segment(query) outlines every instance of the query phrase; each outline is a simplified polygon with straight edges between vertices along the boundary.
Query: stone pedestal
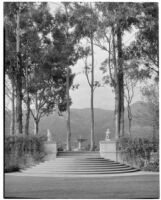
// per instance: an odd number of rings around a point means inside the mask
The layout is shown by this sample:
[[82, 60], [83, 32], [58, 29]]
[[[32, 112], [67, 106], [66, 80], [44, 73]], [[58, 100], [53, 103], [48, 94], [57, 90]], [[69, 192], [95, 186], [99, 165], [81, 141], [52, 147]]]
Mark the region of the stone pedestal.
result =
[[117, 155], [118, 151], [117, 148], [118, 150], [118, 142], [115, 140], [109, 140], [107, 141], [100, 141], [100, 155], [102, 158], [109, 159], [114, 161], [118, 161]]
[[47, 155], [46, 158], [46, 160], [55, 159], [57, 154], [57, 147], [56, 143], [52, 142], [46, 142], [44, 145], [45, 151]]
[[78, 144], [78, 150], [81, 150], [82, 148], [82, 142], [79, 141]]

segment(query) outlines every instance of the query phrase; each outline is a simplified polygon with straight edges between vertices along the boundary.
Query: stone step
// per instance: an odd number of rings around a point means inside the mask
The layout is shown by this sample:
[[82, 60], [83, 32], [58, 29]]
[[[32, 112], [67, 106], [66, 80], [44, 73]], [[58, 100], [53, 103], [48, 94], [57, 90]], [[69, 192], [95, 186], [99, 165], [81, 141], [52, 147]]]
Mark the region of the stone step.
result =
[[90, 162], [94, 161], [98, 161], [98, 162], [102, 161], [107, 162], [116, 162], [108, 159], [100, 158], [89, 158], [75, 157], [74, 158], [72, 157], [69, 158], [69, 157], [64, 158], [60, 157], [58, 157], [47, 161], [48, 162], [52, 162], [52, 161], [56, 162], [57, 161], [62, 161], [60, 162], [64, 161], [71, 162], [69, 161], [75, 162], [82, 161], [80, 162], [86, 161], [90, 161]]
[[59, 152], [58, 156], [57, 158], [46, 161], [36, 166], [33, 166], [25, 170], [22, 170], [22, 173], [27, 174], [39, 175], [40, 174], [52, 174], [59, 175], [57, 174], [63, 175], [61, 174], [72, 175], [81, 174], [85, 175], [90, 174], [109, 174], [124, 173], [135, 172], [139, 170], [127, 165], [121, 164], [117, 162], [109, 160], [104, 159], [100, 157], [99, 158], [98, 152]]
[[[84, 163], [86, 164], [80, 163], [72, 163], [74, 164], [70, 163], [57, 163], [56, 165], [56, 163], [53, 165], [50, 166], [56, 166], [56, 167], [63, 166], [90, 166], [88, 167], [93, 166], [99, 166], [97, 167], [102, 166], [110, 166], [112, 167], [117, 166], [115, 167], [119, 166], [122, 166], [122, 164], [117, 164], [113, 163], [115, 164], [111, 164], [101, 163], [103, 164], [99, 163]], [[48, 166], [50, 165], [41, 165], [44, 166]]]
[[73, 169], [118, 169], [123, 168], [121, 169], [125, 168], [127, 168], [130, 167], [126, 165], [114, 166], [110, 166], [106, 165], [108, 166], [104, 166], [98, 165], [100, 166], [93, 166], [95, 165], [87, 166], [83, 165], [81, 166], [77, 165], [69, 166], [71, 165], [61, 166], [40, 166], [42, 165], [35, 167], [28, 168], [32, 170], [34, 169], [37, 170], [41, 169], [39, 170], [44, 169], [50, 169], [48, 170], [53, 169], [68, 169], [66, 168]]
[[[117, 162], [111, 162], [109, 161], [110, 162], [106, 161], [99, 160], [101, 161], [97, 160], [99, 161], [95, 160], [95, 161], [81, 160], [74, 160], [70, 161], [72, 160], [67, 161], [69, 160], [65, 160], [59, 161], [61, 160], [55, 160], [55, 162], [50, 162], [50, 164], [60, 164], [58, 163], [63, 164], [67, 163], [71, 164], [69, 163], [74, 164], [75, 163], [82, 164], [80, 163], [85, 164], [89, 164], [87, 163], [91, 164], [89, 163], [94, 164], [100, 163], [105, 164], [120, 164]], [[44, 163], [42, 164], [47, 164], [45, 163]]]
[[[66, 169], [68, 168], [64, 169], [49, 169], [51, 170], [47, 169], [49, 170], [44, 169], [38, 170], [29, 170], [25, 172], [31, 173], [52, 173], [63, 172], [61, 173], [66, 172], [87, 172], [85, 173], [92, 172], [115, 172], [119, 171], [122, 172], [120, 171], [124, 172], [122, 171], [133, 170], [131, 171], [135, 170], [136, 172], [136, 169], [127, 167], [128, 168], [123, 168], [111, 169], [113, 168], [109, 169], [101, 169], [103, 168], [95, 169]], [[24, 172], [26, 171], [22, 171]]]
[[128, 165], [116, 164], [110, 165], [102, 164], [104, 165], [98, 164], [97, 165], [95, 164], [96, 165], [92, 164], [85, 165], [83, 164], [72, 164], [74, 165], [70, 164], [64, 164], [66, 165], [60, 164], [56, 164], [52, 165], [44, 165], [32, 166], [32, 168], [35, 167], [39, 167], [37, 168], [41, 167], [48, 168], [57, 167], [55, 168], [62, 167], [116, 167], [114, 168], [122, 166], [126, 166]]
[[72, 152], [68, 151], [70, 152], [59, 152], [57, 153], [57, 157], [82, 157], [80, 156], [85, 157], [94, 157], [92, 156], [96, 157], [100, 157], [100, 156], [99, 152], [86, 152], [80, 151], [76, 152]]
[[[105, 170], [115, 170], [113, 171], [120, 170], [129, 169], [129, 167], [125, 167], [115, 168], [101, 168], [103, 167], [95, 168], [71, 168], [68, 167], [64, 168], [58, 168], [60, 169], [56, 168], [49, 168], [51, 169], [47, 168], [43, 168], [39, 169], [41, 168], [37, 169], [26, 169], [31, 172], [32, 171], [36, 172], [39, 171], [57, 171], [58, 170], [63, 171], [68, 170], [75, 171], [79, 170], [77, 171], [81, 170], [85, 170], [89, 171], [94, 170], [92, 171]], [[25, 169], [24, 171], [26, 171]]]
[[57, 153], [62, 154], [99, 154], [99, 151], [60, 151]]
[[70, 175], [75, 174], [81, 174], [85, 175], [92, 174], [112, 174], [127, 173], [136, 172], [140, 170], [136, 169], [128, 169], [126, 170], [114, 170], [108, 171], [110, 170], [105, 170], [95, 171], [97, 170], [91, 171], [84, 171], [86, 170], [82, 171], [83, 170], [79, 171], [55, 171], [47, 172], [49, 171], [33, 172], [23, 172], [23, 174], [27, 174], [32, 175], [30, 174], [37, 175], [48, 174], [55, 175], [53, 174], [57, 175], [61, 174], [59, 175], [68, 174], [68, 175], [72, 174]]
[[62, 167], [123, 167], [128, 165], [118, 164], [100, 164], [102, 163], [94, 164], [90, 164], [92, 163], [86, 164], [81, 164], [83, 163], [77, 164], [79, 163], [71, 164], [67, 163], [65, 164], [56, 164], [50, 165], [52, 164], [47, 164], [43, 165], [43, 164], [35, 166], [32, 166], [32, 168], [36, 168], [34, 167], [40, 168], [38, 167], [50, 168], [57, 167], [55, 168]]

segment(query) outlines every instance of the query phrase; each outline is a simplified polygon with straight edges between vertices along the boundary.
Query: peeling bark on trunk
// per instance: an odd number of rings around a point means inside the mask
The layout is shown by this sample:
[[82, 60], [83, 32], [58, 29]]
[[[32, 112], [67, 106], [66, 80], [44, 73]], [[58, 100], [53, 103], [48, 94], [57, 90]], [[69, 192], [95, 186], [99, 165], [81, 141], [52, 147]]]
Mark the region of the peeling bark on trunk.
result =
[[[67, 125], [67, 143], [66, 147], [67, 151], [71, 151], [71, 134], [70, 119], [70, 109], [69, 94], [69, 78], [70, 72], [69, 74], [70, 70], [69, 72], [70, 69], [68, 65], [67, 67], [67, 70], [66, 83], [67, 84], [66, 87], [67, 104], [67, 123], [66, 121]], [[69, 23], [68, 20], [68, 13], [67, 6], [65, 3], [65, 9], [67, 20], [67, 25], [66, 34], [67, 40], [69, 39], [68, 36], [68, 28], [69, 30], [68, 23]]]
[[118, 80], [118, 73], [116, 59], [115, 43], [115, 38], [114, 31], [112, 28], [112, 35], [113, 39], [112, 37], [113, 52], [113, 56], [114, 70], [114, 80], [115, 84], [114, 82], [115, 98], [115, 139], [118, 139], [120, 137], [120, 133], [119, 118], [119, 95]]
[[16, 48], [17, 58], [16, 81], [16, 132], [17, 134], [21, 134], [23, 133], [22, 130], [23, 126], [22, 128], [22, 66], [20, 64], [20, 14], [18, 10], [17, 13], [17, 22], [16, 39]]
[[119, 95], [119, 118], [120, 132], [120, 136], [121, 138], [124, 134], [124, 84], [123, 67], [123, 61], [122, 44], [122, 37], [120, 28], [118, 28], [117, 33], [117, 40], [118, 56], [118, 79], [119, 83], [118, 81]]

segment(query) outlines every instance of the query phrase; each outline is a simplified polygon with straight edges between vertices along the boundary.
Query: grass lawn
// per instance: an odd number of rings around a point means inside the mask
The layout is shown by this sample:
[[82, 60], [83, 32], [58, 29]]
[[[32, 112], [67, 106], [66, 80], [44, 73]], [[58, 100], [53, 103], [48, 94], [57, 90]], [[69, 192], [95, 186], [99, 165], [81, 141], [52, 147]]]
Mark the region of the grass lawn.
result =
[[72, 178], [40, 177], [35, 177], [5, 175], [5, 188], [4, 186], [5, 191], [4, 198], [42, 198], [46, 199], [48, 198], [57, 199], [61, 198], [62, 199], [89, 199], [87, 198], [94, 199], [94, 198], [101, 199], [130, 199], [130, 198], [134, 199], [139, 198], [139, 199], [148, 198], [159, 198], [159, 175], [148, 175], [130, 176], [114, 177], [96, 178], [92, 177], [88, 178]]

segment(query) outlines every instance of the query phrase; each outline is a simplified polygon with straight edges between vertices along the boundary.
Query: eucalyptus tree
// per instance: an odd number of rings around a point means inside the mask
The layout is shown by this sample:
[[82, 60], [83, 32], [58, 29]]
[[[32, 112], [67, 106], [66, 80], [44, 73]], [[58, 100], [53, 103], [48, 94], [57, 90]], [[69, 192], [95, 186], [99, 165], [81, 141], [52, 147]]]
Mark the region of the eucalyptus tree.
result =
[[[140, 11], [137, 20], [138, 18], [138, 23], [136, 24], [135, 25], [138, 31], [135, 40], [126, 48], [125, 49], [124, 57], [126, 61], [133, 65], [134, 64], [133, 70], [131, 78], [130, 78], [132, 83], [134, 83], [138, 81], [143, 81], [150, 78], [152, 80], [154, 77], [154, 81], [156, 83], [152, 86], [144, 87], [143, 91], [142, 89], [143, 96], [147, 96], [147, 100], [153, 92], [151, 91], [153, 90], [155, 91], [153, 95], [155, 96], [157, 102], [158, 97], [156, 97], [157, 91], [155, 84], [158, 84], [159, 76], [159, 48], [158, 43], [159, 45], [158, 28], [158, 3], [152, 3], [145, 3], [139, 4]], [[158, 122], [157, 117], [157, 107], [150, 103], [151, 112], [153, 113], [152, 116], [154, 116], [153, 121], [153, 131], [154, 133], [157, 126], [156, 126], [154, 121]]]
[[71, 66], [75, 65], [75, 64], [80, 57], [81, 59], [82, 53], [82, 49], [78, 46], [79, 38], [76, 32], [75, 27], [73, 23], [73, 12], [71, 12], [71, 3], [63, 3], [60, 10], [57, 11], [54, 17], [54, 27], [51, 32], [51, 34], [55, 51], [55, 57], [53, 58], [55, 62], [53, 67], [52, 70], [55, 71], [54, 67], [62, 68], [66, 71], [63, 72], [66, 73], [66, 91], [65, 100], [63, 104], [67, 110], [67, 150], [71, 150], [71, 136], [70, 117], [70, 110], [71, 100], [69, 92], [69, 90], [72, 85], [74, 74], [72, 74]]
[[[71, 100], [66, 94], [66, 86], [71, 87], [74, 76], [71, 71], [68, 67], [76, 62], [79, 56], [78, 50], [74, 47], [76, 40], [73, 34], [68, 34], [67, 38], [66, 25], [68, 19], [64, 18], [65, 14], [60, 12], [56, 13], [54, 17], [49, 13], [46, 2], [35, 6], [32, 16], [32, 22], [31, 27], [24, 35], [24, 54], [29, 59], [26, 59], [28, 66], [29, 71], [28, 78], [28, 92], [30, 99], [31, 104], [30, 109], [31, 114], [33, 117], [35, 124], [34, 134], [38, 134], [38, 129], [41, 118], [45, 115], [47, 115], [56, 110], [58, 110], [59, 113], [66, 110], [68, 106], [66, 106], [71, 104]], [[68, 80], [67, 82], [66, 70], [68, 69]], [[28, 46], [28, 49], [25, 47]], [[34, 106], [34, 110], [32, 109]]]
[[127, 105], [127, 109], [128, 123], [128, 129], [129, 135], [131, 138], [132, 134], [131, 130], [132, 126], [132, 122], [133, 116], [131, 108], [131, 104], [133, 100], [135, 92], [136, 91], [134, 91], [137, 84], [139, 82], [138, 67], [135, 62], [131, 62], [127, 64], [126, 62], [124, 65], [124, 69], [127, 69], [125, 70], [124, 79], [124, 97], [126, 101]]
[[[57, 44], [53, 44], [49, 36], [51, 30], [55, 38], [54, 31], [62, 32], [58, 28], [54, 29], [53, 17], [49, 13], [47, 7], [47, 3], [27, 3], [21, 4], [11, 3], [7, 3], [5, 6], [5, 49], [6, 53], [5, 60], [5, 73], [7, 73], [12, 81], [14, 81], [14, 85], [16, 89], [16, 98], [18, 98], [21, 109], [16, 110], [17, 116], [21, 117], [18, 122], [21, 124], [21, 131], [17, 132], [22, 134], [22, 98], [27, 106], [26, 115], [26, 119], [25, 134], [28, 134], [29, 125], [29, 121], [30, 111], [34, 118], [35, 124], [35, 134], [39, 133], [38, 132], [38, 124], [42, 115], [50, 113], [53, 108], [54, 108], [57, 101], [56, 99], [59, 95], [59, 109], [61, 110], [65, 109], [64, 103], [64, 99], [65, 93], [61, 91], [58, 96], [58, 92], [53, 94], [48, 91], [54, 88], [56, 89], [61, 83], [61, 87], [64, 88], [65, 83], [60, 81], [64, 78], [63, 70], [65, 70], [64, 65], [61, 65], [62, 55], [63, 46]], [[21, 19], [19, 22], [19, 16], [17, 21], [15, 21], [19, 7], [20, 5], [21, 11]], [[16, 43], [19, 53], [20, 62], [17, 62], [16, 51]], [[59, 69], [59, 79], [57, 84], [53, 73], [58, 73]], [[69, 55], [64, 53], [64, 59], [67, 59]], [[33, 115], [33, 102], [35, 107], [35, 112]], [[16, 36], [16, 25], [18, 26], [17, 33], [17, 39]], [[52, 68], [52, 72], [47, 70], [48, 68]], [[57, 42], [59, 43], [61, 39], [57, 37], [58, 41]], [[20, 64], [22, 68], [17, 68]], [[62, 67], [62, 71], [60, 71], [60, 67]], [[18, 88], [19, 84], [22, 86]], [[22, 96], [22, 90], [24, 95]], [[46, 90], [48, 93], [46, 95]], [[19, 95], [20, 91], [21, 95]], [[70, 78], [71, 81], [71, 75]]]
[[[69, 75], [70, 69], [68, 63], [68, 59], [67, 61], [67, 66], [68, 64], [66, 71], [67, 69], [66, 80], [66, 94], [67, 110], [67, 141], [66, 145], [67, 144], [66, 148], [69, 152], [71, 149], [71, 132], [70, 117], [70, 107], [69, 86]], [[66, 22], [65, 28], [66, 36], [66, 40], [67, 40], [66, 45], [67, 49], [69, 47], [70, 49], [70, 44], [69, 27], [70, 29], [69, 24], [69, 11], [68, 6], [69, 4], [67, 3], [62, 4], [64, 5], [65, 12]]]
[[[48, 39], [47, 37], [51, 29], [52, 17], [49, 13], [47, 7], [47, 3], [26, 3], [21, 2], [17, 3], [5, 3], [4, 9], [5, 17], [5, 48], [6, 52], [5, 59], [5, 71], [9, 76], [12, 82], [12, 87], [16, 89], [16, 109], [17, 133], [22, 133], [22, 100], [24, 100], [26, 107], [26, 115], [25, 134], [28, 134], [29, 125], [30, 109], [30, 105], [29, 84], [29, 80], [30, 74], [33, 74], [34, 68], [37, 64], [41, 65], [39, 61], [40, 51], [46, 47]], [[12, 97], [13, 101], [12, 105], [14, 105], [14, 100]], [[14, 111], [14, 106], [12, 106], [12, 110]]]
[[[59, 76], [59, 81], [53, 78], [47, 79], [48, 75], [44, 73], [43, 69], [40, 73], [40, 68], [36, 67], [32, 76], [31, 77], [28, 90], [29, 88], [31, 102], [31, 106], [30, 110], [34, 120], [34, 133], [36, 136], [39, 132], [39, 123], [42, 117], [46, 115], [48, 115], [54, 111], [56, 111], [56, 110], [59, 105], [59, 110], [63, 110], [64, 112], [64, 108], [62, 109], [61, 105], [64, 101], [65, 93], [65, 89], [64, 85], [66, 80], [64, 74], [63, 76], [63, 71], [59, 73], [62, 73], [60, 77]], [[44, 63], [45, 66], [48, 63]], [[57, 69], [57, 74], [58, 72], [58, 70]], [[33, 105], [33, 110], [32, 108]]]
[[141, 12], [139, 16], [138, 17], [139, 22], [136, 27], [138, 30], [135, 41], [130, 45], [128, 49], [130, 58], [138, 60], [140, 65], [142, 65], [143, 68], [144, 66], [145, 73], [145, 77], [147, 74], [151, 75], [155, 75], [156, 78], [159, 78], [159, 24], [158, 26], [159, 20], [159, 16], [158, 18], [159, 12], [158, 3], [156, 2], [147, 2], [141, 4]]
[[[29, 92], [30, 90], [32, 104], [34, 104], [35, 111], [34, 113], [32, 109], [31, 112], [35, 122], [35, 129], [34, 133], [38, 135], [38, 127], [40, 120], [44, 115], [48, 115], [54, 111], [58, 111], [59, 115], [62, 112], [66, 111], [67, 107], [66, 88], [67, 83], [66, 82], [66, 67], [67, 53], [66, 55], [65, 51], [63, 55], [62, 50], [64, 43], [62, 47], [61, 44], [56, 44], [54, 45], [52, 44], [47, 47], [42, 54], [39, 54], [40, 58], [39, 60], [41, 64], [35, 68], [34, 67], [34, 72], [31, 78]], [[69, 87], [71, 87], [73, 80], [74, 76], [75, 75], [71, 73], [71, 69], [69, 72]], [[53, 31], [53, 36], [56, 41], [56, 36], [58, 32], [61, 33], [60, 29], [55, 30], [54, 28], [55, 34]], [[71, 105], [71, 101], [70, 99], [70, 103]], [[59, 33], [58, 36], [60, 36]]]
[[[65, 90], [66, 86], [66, 79], [65, 77], [67, 61], [74, 52], [69, 50], [66, 46], [65, 50], [65, 45], [62, 41], [62, 37], [64, 33], [61, 25], [62, 15], [56, 14], [55, 18], [50, 14], [48, 10], [47, 3], [42, 3], [35, 6], [32, 13], [31, 24], [30, 28], [25, 33], [23, 38], [24, 46], [24, 60], [28, 63], [29, 74], [26, 70], [26, 80], [28, 78], [27, 83], [28, 83], [26, 99], [25, 99], [28, 107], [27, 111], [27, 116], [29, 116], [29, 111], [33, 117], [35, 124], [34, 134], [38, 134], [39, 123], [42, 117], [49, 114], [58, 108], [59, 111], [66, 111], [66, 94]], [[74, 76], [69, 70], [69, 86], [70, 88]], [[75, 56], [72, 61], [74, 62]], [[67, 46], [71, 49], [71, 46]], [[31, 106], [29, 105], [31, 102]], [[32, 109], [34, 106], [34, 110]], [[67, 53], [66, 48], [68, 51]]]
[[[23, 28], [24, 26], [23, 32], [21, 36], [21, 47], [22, 57], [24, 68], [23, 72], [24, 74], [23, 88], [24, 96], [23, 94], [23, 99], [26, 105], [26, 115], [25, 132], [26, 136], [29, 132], [29, 128], [30, 110], [31, 99], [29, 90], [30, 84], [31, 75], [33, 75], [35, 68], [40, 68], [41, 65], [40, 58], [42, 56], [45, 49], [49, 42], [48, 35], [50, 32], [53, 18], [49, 12], [47, 5], [47, 3], [38, 3], [40, 4], [34, 3], [35, 4], [29, 3], [30, 9], [27, 10], [21, 17], [21, 21], [23, 21]], [[39, 73], [38, 70], [37, 73]]]
[[[89, 86], [90, 86], [90, 92], [91, 98], [90, 96], [91, 114], [91, 133], [90, 144], [91, 142], [90, 150], [92, 151], [94, 148], [94, 91], [96, 84], [98, 84], [98, 82], [96, 83], [94, 79], [94, 68], [95, 64], [94, 55], [94, 41], [95, 33], [97, 29], [97, 21], [98, 17], [95, 11], [94, 4], [95, 3], [74, 3], [73, 6], [73, 24], [75, 24], [76, 34], [77, 32], [78, 37], [82, 38], [86, 40], [89, 40], [90, 46], [90, 50], [88, 51], [86, 51], [87, 49], [84, 50], [85, 62], [85, 72]], [[91, 58], [91, 67], [87, 66], [87, 58], [90, 54]], [[89, 70], [91, 72], [91, 76], [89, 79], [89, 73], [88, 75]]]
[[[5, 55], [5, 63], [4, 61], [5, 67], [5, 85], [7, 80], [6, 74], [8, 76], [11, 81], [11, 118], [11, 125], [10, 134], [13, 135], [15, 134], [15, 87], [14, 89], [15, 85], [14, 68], [15, 64], [16, 66], [15, 59], [15, 36], [13, 33], [13, 29], [15, 29], [15, 27], [13, 24], [12, 18], [8, 14], [9, 8], [8, 10], [8, 5], [4, 4], [4, 31], [5, 39], [4, 43]], [[12, 46], [10, 45], [10, 41], [12, 41]], [[5, 95], [6, 93], [6, 87], [5, 89]], [[12, 48], [12, 53], [11, 51]]]
[[5, 57], [4, 61], [5, 67], [5, 85], [7, 85], [7, 83], [11, 82], [11, 88], [8, 89], [8, 87], [6, 88], [5, 86], [5, 96], [7, 93], [7, 91], [11, 91], [9, 98], [11, 101], [11, 120], [10, 135], [14, 135], [15, 133], [15, 64], [16, 66], [15, 57], [15, 47], [14, 42], [11, 46], [10, 43], [10, 41], [12, 41], [15, 39], [12, 31], [11, 31], [13, 27], [10, 26], [12, 25], [9, 20], [5, 17], [4, 27], [5, 31]]
[[[8, 74], [9, 78], [11, 79], [13, 95], [12, 96], [12, 124], [15, 124], [14, 123], [14, 95], [16, 98], [16, 133], [18, 134], [22, 134], [23, 130], [22, 121], [22, 102], [23, 94], [22, 96], [23, 68], [22, 62], [21, 55], [22, 57], [21, 50], [21, 38], [23, 23], [24, 22], [20, 20], [22, 14], [28, 9], [28, 4], [24, 2], [5, 2], [4, 5], [4, 19], [5, 39], [5, 53], [6, 51], [5, 58], [5, 73]], [[13, 125], [12, 131], [14, 134], [14, 125]], [[16, 92], [16, 96], [14, 94], [14, 87]]]
[[99, 13], [100, 19], [98, 33], [97, 37], [95, 41], [95, 44], [108, 53], [107, 58], [103, 64], [103, 68], [104, 72], [107, 71], [106, 66], [108, 65], [109, 76], [107, 78], [106, 82], [110, 83], [111, 86], [113, 86], [115, 93], [115, 138], [119, 138], [119, 137], [123, 136], [124, 132], [124, 55], [122, 38], [125, 31], [129, 31], [132, 25], [138, 23], [138, 21], [136, 17], [138, 13], [138, 9], [137, 4], [133, 3], [119, 3], [108, 2], [104, 3], [97, 3], [96, 5]]
[[[6, 114], [10, 117], [11, 117], [10, 129], [9, 133], [10, 135], [14, 135], [15, 133], [15, 90], [14, 85], [13, 85], [8, 77], [8, 76], [5, 75], [5, 114]], [[11, 104], [11, 108], [10, 110], [10, 106]]]

